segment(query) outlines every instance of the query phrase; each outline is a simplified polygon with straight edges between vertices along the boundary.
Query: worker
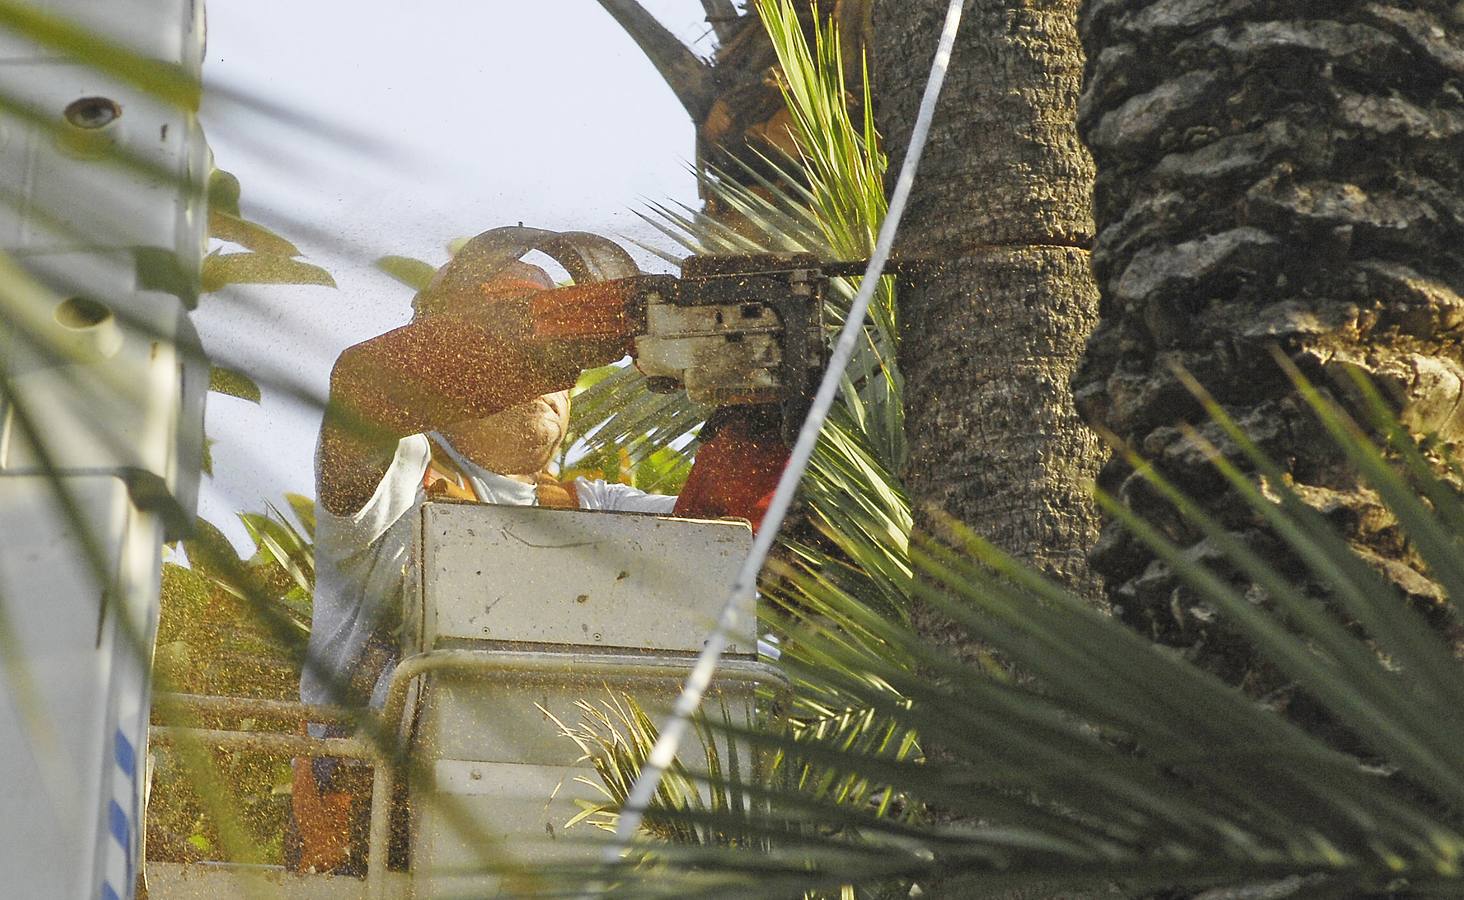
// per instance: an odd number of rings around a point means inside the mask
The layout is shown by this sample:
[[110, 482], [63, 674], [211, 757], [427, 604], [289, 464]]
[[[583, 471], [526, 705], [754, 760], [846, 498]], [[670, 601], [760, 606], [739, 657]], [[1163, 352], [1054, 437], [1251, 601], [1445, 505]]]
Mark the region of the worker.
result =
[[[397, 635], [416, 512], [427, 498], [448, 497], [500, 504], [555, 506], [710, 517], [737, 516], [760, 522], [787, 457], [776, 408], [732, 407], [717, 411], [703, 427], [701, 447], [680, 498], [646, 493], [626, 485], [582, 478], [562, 484], [548, 470], [566, 435], [571, 389], [582, 371], [626, 356], [632, 334], [612, 334], [550, 342], [524, 341], [529, 297], [554, 298], [546, 271], [516, 259], [548, 232], [501, 228], [457, 254], [414, 299], [411, 323], [346, 349], [332, 368], [329, 402], [317, 445], [316, 591], [301, 696], [305, 703], [381, 708], [398, 652]], [[294, 820], [287, 858], [298, 871], [362, 873], [371, 779], [366, 767], [332, 759], [296, 759], [292, 801]], [[314, 724], [309, 729], [317, 737], [340, 733]]]

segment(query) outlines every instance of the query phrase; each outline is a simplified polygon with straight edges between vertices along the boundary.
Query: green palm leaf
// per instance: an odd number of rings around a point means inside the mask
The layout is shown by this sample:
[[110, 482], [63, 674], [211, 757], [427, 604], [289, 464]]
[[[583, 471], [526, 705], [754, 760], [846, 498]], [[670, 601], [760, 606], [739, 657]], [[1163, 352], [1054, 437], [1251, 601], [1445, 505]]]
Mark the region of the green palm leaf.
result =
[[[1168, 564], [1195, 598], [1211, 606], [1363, 741], [1366, 756], [1344, 753], [1097, 611], [953, 522], [943, 537], [910, 539], [909, 507], [894, 475], [902, 459], [899, 374], [890, 363], [898, 333], [892, 294], [878, 307], [802, 488], [813, 533], [783, 538], [783, 556], [762, 583], [770, 619], [785, 636], [782, 664], [796, 685], [794, 732], [732, 728], [739, 740], [800, 764], [795, 791], [767, 780], [743, 789], [768, 804], [733, 821], [695, 809], [675, 810], [682, 821], [739, 829], [762, 852], [734, 854], [678, 845], [655, 847], [657, 883], [623, 871], [623, 893], [796, 896], [856, 883], [873, 896], [933, 878], [964, 896], [993, 896], [1035, 884], [1050, 892], [1120, 883], [1126, 896], [1181, 884], [1192, 890], [1284, 879], [1277, 889], [1306, 888], [1348, 896], [1406, 886], [1424, 893], [1454, 891], [1464, 844], [1456, 809], [1464, 760], [1457, 748], [1464, 672], [1436, 632], [1286, 484], [1275, 466], [1211, 403], [1216, 426], [1234, 449], [1209, 451], [1220, 477], [1283, 539], [1306, 578], [1233, 538], [1137, 459], [1133, 465], [1191, 524], [1212, 539], [1203, 554], [1184, 553], [1150, 524], [1129, 515], [1125, 523]], [[861, 129], [844, 126], [836, 41], [824, 33], [808, 47], [791, 1], [758, 0], [778, 52], [801, 159], [768, 162], [783, 182], [746, 172], [755, 190], [712, 172], [706, 187], [739, 220], [736, 228], [688, 209], [654, 208], [648, 220], [687, 253], [810, 250], [828, 259], [862, 255], [882, 213], [881, 170], [868, 155], [877, 138], [867, 114]], [[1457, 546], [1464, 505], [1412, 441], [1381, 414], [1373, 424], [1391, 436], [1408, 477], [1312, 393], [1323, 422], [1388, 503], [1451, 598], [1464, 590]], [[643, 437], [682, 410], [641, 406], [618, 428], [616, 406], [639, 387], [629, 373], [590, 397], [585, 411], [619, 439]], [[932, 605], [965, 633], [964, 646], [992, 649], [956, 659], [929, 645], [904, 620], [912, 601]], [[927, 820], [896, 824], [883, 814], [924, 802], [981, 824], [954, 829]], [[1224, 573], [1237, 571], [1268, 589], [1264, 604], [1231, 589]], [[725, 778], [683, 762], [678, 776], [720, 785]], [[936, 759], [917, 755], [915, 734], [943, 748]], [[1303, 582], [1324, 586], [1331, 601], [1322, 604]], [[880, 797], [874, 807], [830, 801]]]

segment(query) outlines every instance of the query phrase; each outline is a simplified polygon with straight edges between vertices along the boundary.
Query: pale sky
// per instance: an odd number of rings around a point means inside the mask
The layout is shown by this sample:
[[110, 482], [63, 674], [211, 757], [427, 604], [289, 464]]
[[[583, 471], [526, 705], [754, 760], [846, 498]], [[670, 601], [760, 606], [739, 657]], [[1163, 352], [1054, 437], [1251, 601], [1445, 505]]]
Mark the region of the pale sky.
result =
[[[210, 0], [205, 80], [241, 90], [380, 143], [370, 151], [310, 134], [304, 127], [206, 106], [203, 119], [218, 165], [237, 174], [243, 186], [243, 213], [292, 237], [308, 259], [332, 271], [340, 288], [249, 288], [205, 297], [195, 318], [209, 351], [222, 361], [241, 360], [249, 370], [288, 372], [323, 392], [331, 363], [342, 348], [405, 322], [411, 291], [370, 268], [373, 259], [391, 252], [442, 263], [449, 239], [515, 223], [653, 239], [633, 213], [648, 200], [694, 202], [691, 122], [645, 58], [594, 0], [421, 0], [412, 4], [382, 0]], [[204, 486], [202, 513], [240, 540], [233, 512], [259, 509], [288, 490], [309, 494], [317, 414], [267, 390], [262, 407], [211, 393], [207, 429], [214, 440], [215, 478]], [[698, 0], [647, 0], [644, 5], [705, 56], [713, 46]]]

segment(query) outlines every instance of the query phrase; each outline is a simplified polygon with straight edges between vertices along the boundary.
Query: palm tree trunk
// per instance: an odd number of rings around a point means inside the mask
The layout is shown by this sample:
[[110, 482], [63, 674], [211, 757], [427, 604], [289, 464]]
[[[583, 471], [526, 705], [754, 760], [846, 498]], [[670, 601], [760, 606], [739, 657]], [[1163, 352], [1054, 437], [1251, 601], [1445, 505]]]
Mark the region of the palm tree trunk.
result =
[[[1300, 492], [1343, 528], [1353, 545], [1409, 595], [1436, 606], [1438, 590], [1416, 567], [1391, 517], [1322, 436], [1269, 354], [1278, 345], [1305, 373], [1345, 398], [1343, 364], [1359, 365], [1389, 393], [1409, 427], [1455, 444], [1464, 432], [1464, 92], [1464, 8], [1452, 3], [1181, 2], [1177, 0], [1091, 0], [1080, 26], [1090, 60], [1079, 126], [1097, 161], [1095, 270], [1103, 293], [1102, 319], [1075, 385], [1083, 415], [1141, 450], [1254, 547], [1271, 545], [1176, 425], [1186, 421], [1214, 434], [1169, 367], [1178, 363], [1195, 375], [1292, 475]], [[1162, 641], [1184, 647], [1207, 667], [1262, 694], [1282, 688], [1203, 606], [1177, 588], [1168, 570], [1110, 523], [1093, 558], [1117, 610]], [[1176, 520], [1121, 465], [1112, 463], [1102, 482], [1184, 544], [1198, 545], [1200, 536]]]
[[[903, 341], [898, 365], [903, 373], [910, 456], [906, 480], [920, 525], [930, 531], [943, 513], [958, 518], [1003, 547], [1091, 597], [1098, 593], [1085, 559], [1098, 525], [1086, 491], [1101, 462], [1098, 441], [1077, 417], [1068, 385], [1097, 314], [1097, 289], [1090, 272], [1092, 162], [1074, 127], [1083, 62], [1075, 28], [1078, 0], [978, 0], [968, 6], [942, 100], [900, 235], [897, 254], [931, 264], [922, 278], [900, 288]], [[895, 173], [905, 152], [947, 3], [943, 0], [882, 0], [874, 9], [875, 77], [878, 118]]]

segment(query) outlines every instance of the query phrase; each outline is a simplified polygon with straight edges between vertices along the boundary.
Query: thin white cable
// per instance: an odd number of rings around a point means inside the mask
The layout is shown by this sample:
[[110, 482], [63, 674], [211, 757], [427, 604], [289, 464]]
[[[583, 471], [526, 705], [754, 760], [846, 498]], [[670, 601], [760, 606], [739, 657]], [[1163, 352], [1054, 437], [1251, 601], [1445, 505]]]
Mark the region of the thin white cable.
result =
[[749, 553], [740, 570], [714, 630], [708, 638], [621, 811], [614, 840], [605, 848], [602, 861], [614, 865], [628, 848], [665, 773], [674, 760], [689, 721], [699, 707], [727, 645], [729, 636], [739, 624], [739, 607], [754, 596], [757, 576], [765, 563], [790, 506], [837, 393], [843, 372], [850, 361], [871, 301], [890, 253], [928, 136], [935, 108], [947, 73], [965, 0], [951, 0], [933, 64], [917, 115], [906, 156], [860, 288], [853, 301], [823, 377]]

